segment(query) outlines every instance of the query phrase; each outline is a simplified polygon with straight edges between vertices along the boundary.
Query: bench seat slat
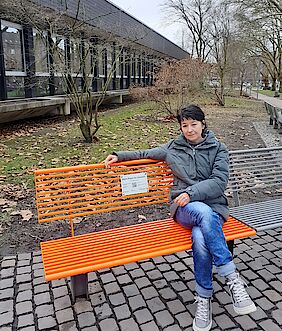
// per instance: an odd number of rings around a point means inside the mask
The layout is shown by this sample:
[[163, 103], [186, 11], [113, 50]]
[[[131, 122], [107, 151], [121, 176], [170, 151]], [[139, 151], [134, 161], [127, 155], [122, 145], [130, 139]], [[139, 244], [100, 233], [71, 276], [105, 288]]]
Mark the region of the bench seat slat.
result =
[[[191, 249], [191, 231], [184, 228], [171, 219], [167, 219], [154, 222], [151, 222], [97, 232], [84, 235], [59, 239], [41, 243], [42, 254], [45, 273], [45, 277], [47, 281], [76, 275], [86, 273], [100, 269], [112, 267], [145, 259]], [[248, 236], [255, 235], [256, 231], [244, 224], [233, 218], [229, 218], [228, 222], [224, 223], [224, 233], [227, 240], [231, 240]], [[158, 223], [154, 228], [154, 223]]]

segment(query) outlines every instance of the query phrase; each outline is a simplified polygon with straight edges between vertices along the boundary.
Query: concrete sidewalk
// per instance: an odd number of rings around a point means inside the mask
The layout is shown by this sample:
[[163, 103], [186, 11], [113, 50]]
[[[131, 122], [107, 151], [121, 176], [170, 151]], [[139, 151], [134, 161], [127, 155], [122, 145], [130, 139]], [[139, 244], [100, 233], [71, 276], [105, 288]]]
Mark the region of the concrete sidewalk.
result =
[[[80, 299], [73, 305], [71, 301], [69, 281], [64, 279], [46, 284], [44, 280], [42, 262], [40, 252], [35, 252], [13, 256], [6, 256], [1, 260], [0, 285], [0, 331], [23, 330], [27, 331], [38, 330], [68, 330], [103, 331], [122, 330], [135, 331], [139, 330], [146, 331], [164, 330], [165, 331], [192, 330], [191, 326], [195, 308], [193, 291], [194, 287], [192, 259], [188, 252], [183, 252], [101, 271], [90, 274], [90, 301]], [[282, 254], [282, 228], [261, 233], [254, 237], [236, 241], [235, 261], [242, 276], [249, 286], [249, 292], [258, 307], [257, 312], [244, 316], [239, 316], [234, 313], [227, 290], [222, 278], [214, 274], [214, 288], [213, 311], [214, 321], [212, 330], [250, 330], [282, 331], [282, 275], [281, 264]]]

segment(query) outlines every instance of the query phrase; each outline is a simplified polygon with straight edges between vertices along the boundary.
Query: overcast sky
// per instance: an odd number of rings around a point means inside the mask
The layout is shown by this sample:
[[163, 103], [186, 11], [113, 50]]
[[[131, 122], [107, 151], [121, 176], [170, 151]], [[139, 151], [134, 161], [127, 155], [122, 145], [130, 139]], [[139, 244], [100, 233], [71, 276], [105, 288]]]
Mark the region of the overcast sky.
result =
[[144, 23], [172, 41], [177, 44], [181, 43], [181, 29], [174, 24], [174, 25], [169, 24], [169, 20], [170, 21], [161, 6], [161, 5], [165, 3], [165, 0], [110, 0], [110, 2], [114, 3], [125, 11]]

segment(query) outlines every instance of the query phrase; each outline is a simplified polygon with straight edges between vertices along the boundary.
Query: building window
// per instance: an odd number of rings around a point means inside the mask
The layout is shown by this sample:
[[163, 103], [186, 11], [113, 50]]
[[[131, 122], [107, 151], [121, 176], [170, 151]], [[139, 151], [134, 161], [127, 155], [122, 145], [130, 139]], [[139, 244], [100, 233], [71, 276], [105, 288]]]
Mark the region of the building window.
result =
[[52, 39], [52, 43], [50, 46], [50, 51], [52, 54], [54, 63], [53, 63], [55, 74], [59, 74], [64, 73], [65, 69], [66, 54], [65, 53], [65, 41], [64, 37], [57, 35], [56, 36], [52, 36], [51, 41]]
[[24, 73], [25, 71], [24, 59], [23, 44], [23, 34], [21, 25], [20, 25], [5, 21], [1, 21], [1, 28], [3, 43], [4, 56], [5, 70], [7, 71]]
[[33, 35], [34, 49], [35, 63], [35, 67], [36, 73], [40, 75], [42, 73], [47, 74], [45, 73], [49, 73], [48, 66], [48, 43], [47, 32], [40, 32], [35, 29], [33, 29]]

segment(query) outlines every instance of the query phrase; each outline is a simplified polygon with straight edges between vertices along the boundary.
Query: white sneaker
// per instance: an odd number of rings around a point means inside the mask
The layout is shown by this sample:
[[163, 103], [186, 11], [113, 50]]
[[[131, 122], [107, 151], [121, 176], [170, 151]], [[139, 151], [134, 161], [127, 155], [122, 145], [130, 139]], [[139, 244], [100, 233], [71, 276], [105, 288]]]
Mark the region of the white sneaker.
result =
[[229, 290], [231, 295], [234, 310], [237, 314], [242, 315], [248, 314], [253, 312], [257, 309], [254, 303], [249, 296], [245, 289], [245, 283], [240, 277], [238, 273], [234, 273], [231, 277], [227, 277], [228, 279], [227, 285], [229, 286]]
[[212, 325], [212, 314], [211, 299], [209, 298], [205, 298], [198, 296], [196, 298], [197, 308], [194, 320], [193, 321], [193, 330], [196, 331], [208, 331], [211, 329]]

